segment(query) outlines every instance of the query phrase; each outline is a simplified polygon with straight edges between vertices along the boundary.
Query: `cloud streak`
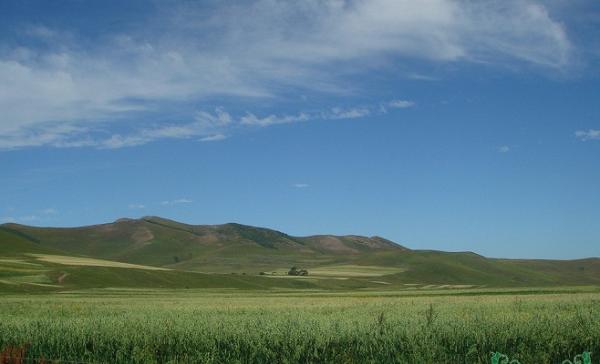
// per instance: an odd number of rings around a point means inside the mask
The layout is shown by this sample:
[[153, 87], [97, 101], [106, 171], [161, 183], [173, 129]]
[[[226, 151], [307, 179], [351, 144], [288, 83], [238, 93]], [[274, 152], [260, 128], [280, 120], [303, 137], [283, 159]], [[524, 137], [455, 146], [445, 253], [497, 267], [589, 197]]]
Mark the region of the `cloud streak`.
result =
[[326, 120], [329, 119], [333, 120], [344, 119], [352, 119], [365, 117], [371, 114], [371, 110], [365, 107], [359, 108], [355, 108], [345, 109], [336, 107], [327, 112], [321, 114], [321, 117]]
[[262, 127], [279, 124], [286, 124], [307, 121], [312, 118], [308, 114], [304, 113], [301, 113], [297, 115], [285, 115], [281, 116], [273, 115], [269, 115], [265, 117], [258, 117], [252, 113], [248, 113], [240, 119], [240, 123], [243, 125], [259, 126]]
[[[272, 0], [255, 0], [234, 6], [218, 3], [212, 7], [188, 3], [164, 4], [141, 25], [122, 32], [103, 34], [87, 45], [78, 32], [51, 28], [42, 24], [25, 30], [18, 36], [28, 41], [17, 45], [0, 44], [0, 148], [9, 149], [40, 146], [117, 148], [140, 145], [162, 138], [197, 138], [209, 141], [211, 135], [217, 135], [232, 119], [223, 113], [188, 115], [185, 125], [153, 126], [143, 122], [137, 135], [112, 134], [102, 139], [90, 134], [133, 120], [153, 120], [164, 110], [178, 107], [181, 103], [219, 99], [272, 98], [296, 90], [318, 93], [343, 94], [348, 87], [347, 71], [360, 75], [382, 61], [399, 64], [415, 59], [433, 63], [482, 62], [490, 64], [524, 63], [547, 69], [562, 70], [569, 66], [573, 49], [563, 25], [551, 16], [547, 8], [538, 1], [520, 0], [466, 2], [447, 0], [425, 0], [421, 2], [394, 0], [345, 1], [341, 0], [291, 2]], [[240, 121], [245, 125], [264, 126], [305, 121], [311, 117], [304, 114], [260, 117], [248, 112]], [[365, 117], [367, 109], [330, 110], [322, 119]], [[388, 107], [411, 107], [410, 100], [395, 100]]]
[[242, 128], [263, 128], [275, 125], [314, 121], [340, 120], [366, 118], [382, 110], [372, 106], [346, 108], [336, 107], [331, 108], [326, 111], [302, 112], [291, 115], [286, 114], [259, 116], [247, 111], [243, 116], [236, 118], [223, 108], [217, 107], [213, 113], [203, 111], [197, 112], [193, 122], [185, 123], [175, 123], [151, 126], [145, 129], [135, 129], [126, 133], [106, 135], [94, 135], [94, 130], [64, 125], [55, 129], [49, 128], [38, 131], [31, 135], [24, 133], [19, 133], [7, 136], [0, 135], [0, 149], [9, 149], [39, 146], [50, 146], [59, 148], [92, 147], [99, 149], [117, 149], [138, 146], [164, 139], [190, 139], [195, 138], [202, 142], [215, 142], [227, 139], [229, 133]]
[[397, 99], [399, 100], [393, 100], [388, 103], [388, 106], [392, 108], [409, 108], [415, 106], [415, 102], [408, 100], [403, 100]]
[[592, 129], [588, 129], [590, 130], [581, 130], [577, 131], [574, 133], [576, 138], [580, 139], [582, 141], [596, 140], [600, 140], [600, 130]]
[[186, 198], [178, 198], [180, 199], [170, 200], [166, 200], [161, 202], [161, 205], [166, 206], [170, 206], [184, 204], [188, 204], [193, 202], [193, 200]]
[[200, 138], [200, 141], [203, 142], [208, 142], [219, 141], [224, 140], [228, 138], [226, 135], [222, 134], [214, 134], [216, 135], [212, 135]]

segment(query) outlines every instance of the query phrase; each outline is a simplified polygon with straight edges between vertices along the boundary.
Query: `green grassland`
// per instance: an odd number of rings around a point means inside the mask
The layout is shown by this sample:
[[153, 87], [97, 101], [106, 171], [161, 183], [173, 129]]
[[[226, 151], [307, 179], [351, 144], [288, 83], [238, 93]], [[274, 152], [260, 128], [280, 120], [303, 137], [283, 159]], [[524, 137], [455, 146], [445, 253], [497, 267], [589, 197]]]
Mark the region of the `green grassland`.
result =
[[[141, 363], [489, 363], [491, 352], [499, 351], [524, 363], [558, 363], [586, 350], [600, 357], [600, 260], [595, 258], [569, 261], [494, 259], [467, 252], [414, 251], [379, 237], [318, 235], [298, 238], [273, 230], [235, 224], [215, 225], [189, 225], [153, 217], [78, 228], [44, 228], [10, 224], [0, 225], [0, 350], [13, 353], [23, 348], [28, 357], [52, 359], [56, 362]], [[309, 270], [309, 276], [288, 276], [291, 265]]]
[[[448, 252], [412, 250], [379, 237], [343, 236], [322, 235], [305, 237], [294, 237], [278, 231], [236, 224], [212, 225], [190, 225], [156, 217], [146, 217], [141, 219], [123, 219], [107, 224], [73, 228], [45, 228], [11, 224], [0, 225], [0, 292], [36, 292], [60, 291], [84, 288], [198, 288], [368, 290], [470, 287], [506, 287], [600, 285], [600, 259], [595, 258], [569, 261], [491, 259], [469, 252]], [[309, 277], [289, 277], [286, 273], [292, 265], [309, 270]]]
[[0, 348], [19, 347], [26, 344], [26, 356], [65, 361], [115, 363], [418, 363], [489, 363], [491, 352], [499, 351], [524, 363], [558, 363], [586, 350], [596, 359], [600, 354], [600, 290], [591, 287], [572, 289], [486, 289], [340, 292], [304, 290], [188, 290], [100, 289], [38, 295], [5, 295], [0, 300]]

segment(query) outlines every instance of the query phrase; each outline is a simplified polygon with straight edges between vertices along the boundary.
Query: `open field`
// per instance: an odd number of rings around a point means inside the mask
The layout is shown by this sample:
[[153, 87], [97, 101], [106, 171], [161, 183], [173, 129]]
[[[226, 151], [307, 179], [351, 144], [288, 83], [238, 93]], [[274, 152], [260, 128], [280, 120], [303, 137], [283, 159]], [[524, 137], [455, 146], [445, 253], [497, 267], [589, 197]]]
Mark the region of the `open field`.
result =
[[92, 258], [57, 255], [29, 254], [38, 260], [45, 262], [54, 263], [63, 265], [80, 266], [109, 267], [134, 269], [153, 270], [169, 270], [164, 268], [125, 263]]
[[278, 363], [315, 362], [346, 363], [442, 363], [449, 362], [490, 363], [490, 352], [499, 351], [524, 363], [557, 363], [584, 351], [591, 351], [595, 363], [600, 351], [600, 290], [596, 288], [563, 288], [534, 289], [468, 289], [334, 292], [326, 291], [305, 291], [169, 290], [101, 289], [39, 295], [5, 295], [0, 298], [0, 347], [27, 345], [26, 356], [88, 362], [171, 362], [230, 363], [243, 362]]
[[328, 266], [318, 267], [311, 269], [310, 274], [316, 276], [350, 277], [376, 277], [399, 273], [403, 271], [403, 269], [395, 267], [373, 266], [349, 265], [332, 265]]

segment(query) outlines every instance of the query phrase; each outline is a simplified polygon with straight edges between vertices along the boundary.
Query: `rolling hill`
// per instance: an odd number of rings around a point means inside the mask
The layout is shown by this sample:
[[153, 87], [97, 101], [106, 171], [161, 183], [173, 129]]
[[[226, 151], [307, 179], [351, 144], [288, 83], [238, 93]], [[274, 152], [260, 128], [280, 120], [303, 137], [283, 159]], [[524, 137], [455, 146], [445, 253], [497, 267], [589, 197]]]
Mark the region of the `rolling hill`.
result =
[[[157, 217], [145, 217], [140, 219], [120, 219], [112, 223], [74, 228], [50, 228], [8, 224], [0, 225], [0, 289], [9, 290], [69, 289], [114, 287], [213, 288], [225, 287], [244, 289], [346, 289], [438, 287], [479, 287], [600, 285], [600, 258], [565, 261], [491, 259], [469, 252], [457, 253], [412, 250], [380, 237], [318, 235], [306, 237], [294, 237], [278, 231], [232, 223], [220, 225], [190, 225]], [[290, 266], [298, 266], [309, 270], [309, 277], [289, 277], [286, 273]]]

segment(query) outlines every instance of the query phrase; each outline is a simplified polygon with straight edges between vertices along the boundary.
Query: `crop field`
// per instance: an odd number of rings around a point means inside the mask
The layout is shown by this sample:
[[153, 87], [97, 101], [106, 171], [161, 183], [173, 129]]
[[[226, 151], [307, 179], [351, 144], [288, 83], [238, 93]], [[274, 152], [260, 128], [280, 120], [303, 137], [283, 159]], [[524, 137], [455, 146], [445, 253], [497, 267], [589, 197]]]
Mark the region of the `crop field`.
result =
[[33, 257], [40, 261], [59, 264], [63, 265], [80, 266], [110, 267], [135, 269], [156, 270], [168, 270], [164, 268], [148, 266], [118, 262], [92, 258], [56, 255], [38, 254], [29, 254]]
[[322, 276], [347, 277], [375, 277], [402, 272], [402, 269], [394, 267], [370, 266], [346, 265], [334, 265], [330, 266], [319, 267], [311, 269], [311, 275]]
[[523, 363], [559, 363], [585, 351], [591, 352], [594, 364], [600, 359], [600, 292], [597, 288], [523, 289], [467, 289], [335, 292], [329, 291], [297, 291], [181, 290], [101, 289], [39, 295], [5, 295], [0, 298], [0, 347], [6, 353], [20, 353], [29, 358], [43, 358], [60, 362], [145, 363], [473, 363], [490, 363], [491, 352], [500, 352]]

